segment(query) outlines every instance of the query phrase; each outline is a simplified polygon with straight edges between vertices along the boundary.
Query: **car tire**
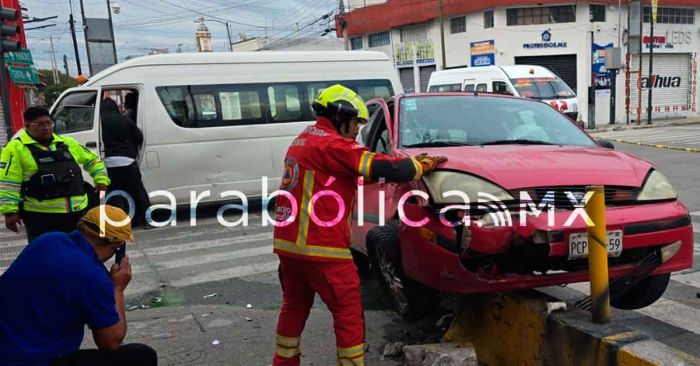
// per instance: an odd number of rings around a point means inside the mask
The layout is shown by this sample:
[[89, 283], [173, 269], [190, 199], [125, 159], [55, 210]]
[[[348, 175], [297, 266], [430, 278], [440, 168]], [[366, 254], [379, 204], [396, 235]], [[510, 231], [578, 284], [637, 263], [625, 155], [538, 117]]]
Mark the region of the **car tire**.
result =
[[670, 274], [648, 276], [636, 284], [619, 297], [612, 294], [611, 301], [611, 305], [617, 309], [632, 310], [643, 308], [652, 304], [662, 296], [668, 286], [670, 279]]
[[398, 233], [399, 221], [393, 221], [384, 226], [379, 226], [368, 232], [368, 249], [370, 253], [370, 260], [373, 271], [376, 277], [393, 308], [401, 317], [408, 321], [414, 321], [423, 318], [432, 302], [438, 297], [433, 294], [434, 290], [430, 289], [416, 281], [407, 277], [403, 271]]

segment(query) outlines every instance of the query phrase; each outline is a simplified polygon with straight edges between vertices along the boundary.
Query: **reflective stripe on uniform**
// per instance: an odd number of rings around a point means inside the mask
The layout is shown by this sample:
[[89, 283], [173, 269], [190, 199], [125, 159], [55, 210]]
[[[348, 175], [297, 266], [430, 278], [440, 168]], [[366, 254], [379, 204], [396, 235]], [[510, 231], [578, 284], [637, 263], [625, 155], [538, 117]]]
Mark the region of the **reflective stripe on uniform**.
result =
[[59, 198], [40, 201], [30, 197], [26, 197], [23, 206], [26, 211], [46, 213], [66, 213], [78, 211], [85, 209], [88, 203], [87, 198], [85, 195], [79, 196], [70, 197], [70, 208], [67, 204], [67, 198]]
[[285, 337], [280, 335], [276, 335], [276, 343], [277, 345], [289, 348], [298, 347], [300, 343], [300, 338], [295, 338]]
[[349, 249], [345, 248], [329, 247], [306, 245], [300, 245], [279, 239], [274, 239], [273, 247], [278, 250], [295, 254], [307, 256], [338, 259], [348, 259], [352, 260], [352, 255]]
[[300, 352], [298, 348], [285, 348], [287, 347], [276, 346], [276, 350], [275, 353], [280, 357], [289, 359], [297, 356], [301, 353]]
[[308, 235], [308, 231], [310, 223], [311, 201], [313, 194], [315, 172], [311, 170], [305, 171], [303, 186], [303, 193], [299, 215], [299, 229], [296, 243], [301, 246], [306, 245]]
[[365, 345], [364, 343], [361, 344], [356, 346], [345, 348], [337, 348], [338, 357], [341, 358], [356, 358], [356, 357], [364, 355]]
[[351, 359], [340, 359], [338, 360], [338, 364], [342, 366], [363, 366], [365, 365], [364, 360], [364, 355]]
[[358, 171], [363, 177], [367, 178], [371, 178], [370, 173], [371, 175], [371, 163], [373, 159], [376, 154], [367, 151], [362, 153], [360, 161], [358, 167]]

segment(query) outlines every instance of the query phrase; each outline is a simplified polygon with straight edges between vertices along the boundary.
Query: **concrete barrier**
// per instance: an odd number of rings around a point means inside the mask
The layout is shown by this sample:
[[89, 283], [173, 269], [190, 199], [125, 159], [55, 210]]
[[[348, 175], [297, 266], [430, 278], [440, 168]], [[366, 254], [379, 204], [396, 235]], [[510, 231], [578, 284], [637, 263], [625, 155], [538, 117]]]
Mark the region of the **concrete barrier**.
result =
[[671, 366], [700, 365], [700, 359], [659, 342], [644, 334], [615, 323], [614, 318], [611, 323], [600, 325], [591, 322], [591, 315], [576, 308], [565, 310], [549, 312], [547, 306], [561, 301], [533, 290], [517, 292], [477, 295], [468, 296], [444, 337], [444, 341], [473, 344], [480, 365], [496, 366], [583, 365], [610, 366]]

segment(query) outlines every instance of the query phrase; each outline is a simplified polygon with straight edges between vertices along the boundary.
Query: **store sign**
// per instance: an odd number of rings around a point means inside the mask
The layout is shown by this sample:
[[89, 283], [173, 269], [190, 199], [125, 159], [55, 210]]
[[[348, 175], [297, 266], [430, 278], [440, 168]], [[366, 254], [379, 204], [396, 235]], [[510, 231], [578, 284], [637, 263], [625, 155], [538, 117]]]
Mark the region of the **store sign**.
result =
[[611, 84], [610, 72], [605, 68], [605, 64], [607, 55], [607, 48], [613, 48], [613, 42], [606, 45], [593, 44], [593, 55], [592, 66], [593, 84], [596, 89], [609, 89]]
[[400, 44], [396, 46], [395, 52], [396, 62], [397, 66], [406, 66], [413, 65], [414, 61], [414, 56], [415, 52], [412, 44]]
[[[690, 45], [692, 44], [692, 31], [671, 31], [669, 30], [664, 33], [666, 34], [658, 35], [654, 35], [653, 40], [654, 48], [657, 49], [664, 48], [671, 49], [675, 46]], [[642, 37], [642, 41], [645, 46], [648, 50], [652, 41], [651, 37], [647, 35]]]
[[552, 42], [552, 34], [548, 29], [541, 34], [541, 42], [527, 43], [523, 44], [523, 48], [528, 49], [538, 49], [559, 48], [564, 48], [568, 47], [567, 42]]
[[669, 76], [653, 75], [650, 77], [645, 77], [641, 78], [641, 88], [653, 88], [657, 89], [662, 88], [680, 88], [682, 79], [681, 77], [675, 76]]
[[416, 64], [431, 64], [435, 63], [435, 54], [434, 45], [431, 39], [426, 41], [419, 41], [415, 43], [416, 57]]
[[411, 66], [415, 64], [435, 64], [435, 50], [432, 40], [427, 40], [425, 41], [421, 41], [398, 44], [395, 48], [395, 57], [397, 66]]
[[471, 62], [471, 66], [474, 67], [488, 66], [495, 65], [495, 44], [494, 40], [485, 40], [487, 41], [475, 42], [471, 42], [470, 45]]

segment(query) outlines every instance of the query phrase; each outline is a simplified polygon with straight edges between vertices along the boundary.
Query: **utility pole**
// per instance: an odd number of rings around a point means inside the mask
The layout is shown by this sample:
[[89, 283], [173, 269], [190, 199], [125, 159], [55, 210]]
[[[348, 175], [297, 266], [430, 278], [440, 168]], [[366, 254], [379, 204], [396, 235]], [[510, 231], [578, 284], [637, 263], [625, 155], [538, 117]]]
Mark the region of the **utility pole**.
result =
[[344, 42], [344, 49], [346, 50], [350, 50], [350, 44], [349, 35], [347, 27], [347, 23], [345, 17], [346, 12], [345, 14], [344, 0], [339, 0], [340, 25], [342, 30], [342, 34]]
[[73, 11], [72, 0], [69, 0], [69, 4], [71, 9], [69, 17], [69, 22], [72, 38], [76, 62], [78, 75], [82, 75], [82, 70], [80, 60], [78, 47], [76, 35], [74, 22]]
[[66, 76], [68, 76], [70, 75], [68, 65], [68, 60], [66, 55], [64, 53], [63, 58], [63, 63], [64, 69]]
[[113, 50], [114, 59], [113, 61], [115, 65], [119, 62], [118, 61], [116, 49], [116, 41], [115, 41], [113, 24], [112, 15], [112, 11], [110, 3], [110, 0], [106, 0], [108, 14], [108, 18], [110, 30], [112, 46]]
[[439, 0], [439, 17], [440, 29], [441, 51], [441, 69], [444, 70], [446, 69], [446, 56], [445, 45], [444, 28], [443, 5], [443, 0]]
[[52, 55], [51, 60], [52, 64], [53, 78], [55, 84], [59, 83], [58, 71], [57, 66], [57, 61], [55, 56], [55, 52], [53, 43], [52, 36], [50, 36], [51, 53]]
[[647, 118], [647, 124], [652, 124], [652, 97], [654, 85], [651, 84], [656, 80], [653, 77], [653, 53], [655, 45], [654, 36], [654, 28], [656, 21], [658, 5], [658, 0], [651, 0], [650, 39], [649, 65], [648, 80], [648, 95]]

